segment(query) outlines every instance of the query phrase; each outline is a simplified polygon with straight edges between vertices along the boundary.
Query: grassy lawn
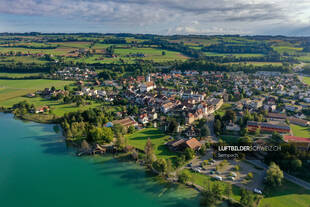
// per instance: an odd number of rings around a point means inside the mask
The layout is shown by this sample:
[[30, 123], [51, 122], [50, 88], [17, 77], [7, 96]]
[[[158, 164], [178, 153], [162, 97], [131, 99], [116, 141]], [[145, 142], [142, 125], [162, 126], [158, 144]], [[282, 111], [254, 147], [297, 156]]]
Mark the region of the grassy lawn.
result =
[[302, 77], [302, 81], [307, 84], [310, 85], [310, 77]]
[[287, 181], [284, 181], [284, 182], [281, 187], [277, 187], [276, 189], [265, 189], [266, 194], [265, 198], [261, 200], [259, 207], [263, 207], [268, 204], [273, 207], [273, 206], [280, 207], [309, 207], [310, 203], [310, 191], [302, 188], [294, 184]]
[[57, 88], [62, 88], [65, 86], [63, 85], [68, 85], [72, 83], [72, 81], [68, 81], [50, 80], [40, 79], [37, 79], [33, 80], [0, 80], [0, 106], [4, 106], [3, 102], [13, 98], [19, 97], [28, 94], [26, 93], [31, 93], [36, 91], [40, 89], [48, 88], [54, 86]]
[[154, 146], [155, 153], [157, 157], [164, 158], [166, 158], [164, 159], [176, 157], [177, 154], [171, 151], [164, 145], [167, 141], [169, 137], [170, 136], [166, 135], [160, 130], [156, 128], [146, 128], [129, 135], [126, 136], [128, 140], [129, 145], [131, 145], [141, 150], [144, 150], [145, 145], [148, 139], [149, 138], [150, 138], [152, 143]]
[[293, 135], [296, 136], [308, 138], [310, 138], [310, 127], [304, 127], [292, 124], [289, 126], [291, 127], [293, 131]]
[[232, 108], [232, 105], [227, 103], [224, 103], [220, 108], [217, 112], [216, 110], [216, 114], [218, 114], [222, 116], [224, 115], [226, 110], [228, 110]]
[[228, 143], [237, 144], [240, 137], [241, 136], [229, 135], [222, 135], [220, 138], [226, 142]]
[[[209, 176], [202, 174], [190, 171], [191, 170], [186, 169], [183, 171], [188, 171], [191, 175], [191, 179], [190, 181], [195, 184], [199, 185], [203, 187], [204, 186], [209, 182], [209, 183], [218, 182], [224, 189], [228, 184], [229, 186], [229, 183], [218, 181], [217, 181], [213, 178]], [[232, 198], [235, 200], [239, 201], [241, 196], [241, 190], [238, 186], [232, 185], [233, 195], [232, 193]]]

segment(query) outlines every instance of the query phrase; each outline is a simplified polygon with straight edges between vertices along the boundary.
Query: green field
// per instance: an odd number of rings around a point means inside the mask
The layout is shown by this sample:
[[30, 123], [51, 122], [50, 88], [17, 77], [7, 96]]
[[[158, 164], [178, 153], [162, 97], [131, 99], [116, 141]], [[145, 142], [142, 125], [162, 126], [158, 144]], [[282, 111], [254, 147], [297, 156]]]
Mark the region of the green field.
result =
[[[65, 62], [81, 62], [90, 64], [95, 63], [120, 63], [123, 61], [127, 63], [133, 63], [136, 59], [151, 60], [158, 62], [170, 61], [179, 60], [185, 60], [189, 58], [179, 52], [157, 49], [157, 46], [145, 47], [135, 47], [130, 44], [109, 44], [97, 43], [91, 46], [91, 39], [89, 39], [89, 42], [82, 41], [64, 42], [54, 42], [46, 44], [33, 42], [29, 43], [22, 42], [10, 45], [10, 47], [0, 47], [0, 53], [8, 53], [12, 52], [15, 53], [22, 52], [20, 53], [39, 54], [48, 54], [56, 56], [63, 56]], [[33, 63], [47, 63], [44, 59], [38, 57], [26, 56], [12, 56], [8, 57], [0, 57], [0, 63], [10, 63], [14, 62]], [[107, 57], [104, 57], [105, 49], [111, 46], [115, 46], [115, 53], [116, 57], [111, 58]], [[89, 50], [94, 53], [88, 57], [79, 58], [75, 57], [78, 53], [78, 51], [82, 51]], [[57, 48], [45, 49], [38, 49], [18, 47], [19, 46], [25, 46], [42, 47], [53, 46]], [[138, 39], [132, 38], [127, 38], [129, 42], [140, 42], [143, 41]], [[129, 56], [138, 53], [143, 53], [146, 57], [139, 57]], [[162, 55], [163, 50], [167, 54]]]
[[295, 53], [300, 52], [304, 49], [301, 47], [285, 46], [273, 46], [273, 49], [279, 53], [282, 54], [285, 52], [291, 55], [292, 54], [297, 54]]
[[310, 127], [304, 127], [292, 124], [290, 126], [293, 131], [293, 135], [296, 136], [308, 138], [310, 138]]
[[39, 73], [0, 73], [0, 77], [4, 77], [15, 78], [22, 78], [34, 76], [38, 76], [41, 74]]
[[22, 101], [26, 101], [31, 104], [34, 104], [35, 107], [47, 106], [51, 106], [50, 107], [52, 111], [52, 114], [55, 114], [57, 116], [62, 116], [66, 113], [72, 112], [80, 110], [86, 110], [90, 108], [94, 108], [100, 106], [100, 104], [94, 102], [90, 102], [92, 103], [82, 106], [77, 107], [75, 103], [69, 104], [63, 104], [62, 101], [58, 101], [45, 99], [41, 97], [30, 98], [24, 97], [17, 97], [15, 98], [14, 98], [3, 101], [0, 102], [0, 106], [9, 107], [10, 107], [16, 103], [18, 103]]
[[263, 56], [263, 54], [247, 53], [221, 53], [209, 52], [205, 52], [203, 53], [207, 56], [228, 56], [243, 57], [259, 57]]
[[52, 44], [57, 45], [61, 47], [74, 48], [84, 49], [89, 48], [91, 43], [89, 42], [56, 42], [58, 43], [54, 43]]
[[28, 56], [13, 56], [9, 57], [0, 57], [0, 63], [6, 64], [5, 63], [9, 64], [13, 62], [19, 63], [17, 62], [28, 63], [47, 63], [47, 61], [40, 59], [36, 57]]
[[[225, 186], [229, 185], [229, 184], [225, 182], [221, 182], [217, 181], [213, 178], [207, 175], [202, 174], [194, 172], [191, 171], [186, 169], [187, 170], [183, 170], [189, 172], [191, 176], [191, 180], [189, 180], [193, 183], [203, 187], [209, 182], [211, 183], [213, 182], [217, 182], [221, 185], [224, 190]], [[237, 201], [239, 201], [241, 196], [241, 192], [240, 188], [234, 185], [232, 185], [233, 195], [232, 193], [232, 198]]]
[[307, 84], [310, 85], [310, 77], [302, 77], [302, 81]]
[[[137, 59], [149, 60], [153, 60], [155, 62], [173, 61], [176, 60], [185, 60], [189, 58], [185, 56], [178, 52], [171, 51], [158, 49], [154, 48], [120, 48], [116, 46], [115, 53], [116, 57], [111, 58], [109, 57], [104, 57], [103, 55], [97, 54], [92, 55], [94, 56], [79, 58], [75, 58], [69, 57], [65, 58], [66, 63], [70, 61], [75, 62], [81, 62], [90, 64], [95, 63], [119, 63], [122, 61], [121, 60], [127, 63], [132, 63]], [[138, 53], [143, 53], [145, 57], [137, 57], [131, 56]], [[103, 49], [107, 47], [107, 46], [102, 44], [98, 46], [102, 46], [104, 48], [99, 48], [96, 46], [94, 46], [98, 49]], [[163, 55], [162, 54], [163, 50], [167, 54]]]
[[310, 63], [310, 53], [302, 53], [302, 55], [296, 58], [299, 60], [303, 62]]
[[279, 187], [275, 189], [267, 189], [264, 193], [268, 194], [265, 197], [260, 203], [259, 207], [263, 207], [269, 204], [269, 206], [282, 207], [309, 207], [310, 203], [310, 191], [302, 188], [294, 184], [287, 181], [284, 181], [284, 182], [281, 187]]
[[169, 150], [165, 145], [165, 144], [168, 140], [169, 136], [164, 134], [162, 131], [156, 128], [145, 128], [130, 135], [126, 135], [126, 136], [128, 140], [128, 144], [133, 146], [141, 150], [144, 150], [145, 145], [149, 137], [154, 147], [155, 153], [157, 157], [166, 158], [172, 158], [176, 156], [176, 154]]
[[0, 80], [0, 106], [6, 106], [2, 103], [4, 103], [4, 101], [8, 101], [10, 99], [18, 97], [25, 95], [29, 93], [32, 93], [40, 89], [49, 88], [53, 86], [57, 88], [62, 88], [65, 86], [63, 85], [68, 85], [72, 83], [71, 81], [48, 80], [40, 79], [36, 79], [34, 80]]
[[225, 64], [244, 64], [256, 66], [262, 66], [269, 65], [278, 66], [282, 66], [282, 63], [280, 62], [256, 62], [250, 61], [248, 62], [238, 62], [224, 63]]

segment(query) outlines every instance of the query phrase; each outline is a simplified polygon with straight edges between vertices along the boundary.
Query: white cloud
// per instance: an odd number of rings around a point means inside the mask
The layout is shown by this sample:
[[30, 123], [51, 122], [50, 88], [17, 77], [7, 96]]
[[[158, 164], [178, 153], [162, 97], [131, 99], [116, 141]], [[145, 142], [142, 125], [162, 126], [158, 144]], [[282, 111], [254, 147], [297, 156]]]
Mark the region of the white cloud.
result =
[[99, 26], [102, 24], [121, 28], [128, 32], [140, 31], [146, 33], [158, 33], [163, 30], [169, 33], [194, 33], [201, 34], [228, 33], [233, 34], [238, 33], [245, 34], [270, 32], [275, 25], [279, 25], [278, 28], [284, 28], [288, 25], [294, 28], [304, 27], [310, 24], [310, 2], [305, 0], [299, 0], [297, 4], [295, 0], [216, 0], [197, 0], [193, 1], [183, 0], [0, 0], [0, 14], [22, 15], [51, 17], [64, 18], [62, 19], [77, 21], [85, 21]]

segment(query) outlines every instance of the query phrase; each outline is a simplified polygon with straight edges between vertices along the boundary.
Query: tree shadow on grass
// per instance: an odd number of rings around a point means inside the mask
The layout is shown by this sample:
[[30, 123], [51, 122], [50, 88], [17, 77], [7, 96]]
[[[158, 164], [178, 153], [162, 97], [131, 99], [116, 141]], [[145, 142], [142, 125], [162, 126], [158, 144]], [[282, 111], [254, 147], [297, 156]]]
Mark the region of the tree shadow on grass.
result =
[[296, 194], [300, 196], [302, 195], [306, 195], [309, 196], [308, 200], [310, 200], [310, 190], [307, 190], [297, 185], [286, 180], [285, 179], [280, 187], [276, 187], [266, 186], [264, 190], [264, 194], [266, 198], [276, 197], [280, 196], [284, 196], [294, 194]]
[[130, 140], [147, 140], [149, 138], [152, 140], [156, 139], [160, 139], [163, 137], [161, 136], [137, 136], [139, 137], [130, 138]]

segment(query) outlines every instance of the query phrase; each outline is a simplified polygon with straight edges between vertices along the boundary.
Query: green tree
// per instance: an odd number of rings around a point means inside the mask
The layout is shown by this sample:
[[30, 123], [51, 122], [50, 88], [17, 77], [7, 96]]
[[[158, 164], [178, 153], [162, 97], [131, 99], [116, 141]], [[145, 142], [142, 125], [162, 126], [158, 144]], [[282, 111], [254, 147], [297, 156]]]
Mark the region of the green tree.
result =
[[231, 184], [227, 184], [224, 190], [225, 195], [229, 198], [231, 197], [232, 193], [232, 185]]
[[135, 132], [135, 127], [133, 126], [129, 126], [128, 130], [128, 134], [129, 133], [131, 134]]
[[283, 140], [283, 136], [277, 132], [273, 132], [271, 138], [272, 141], [276, 143], [282, 142]]
[[228, 121], [230, 121], [235, 122], [236, 120], [236, 113], [232, 110], [226, 110], [226, 111], [223, 117], [223, 120]]
[[240, 133], [242, 136], [246, 136], [248, 133], [248, 128], [244, 127], [246, 128], [242, 128]]
[[125, 127], [119, 124], [115, 124], [113, 127], [113, 130], [115, 134], [119, 134], [123, 135], [126, 134], [126, 130]]
[[113, 141], [114, 134], [111, 128], [107, 127], [105, 127], [101, 130], [103, 130], [103, 137], [102, 137], [104, 141], [108, 143]]
[[210, 136], [210, 131], [208, 126], [204, 125], [203, 127], [202, 125], [201, 131], [201, 135], [202, 137], [209, 136]]
[[218, 119], [217, 118], [214, 124], [214, 130], [218, 136], [221, 132], [221, 129], [222, 125], [220, 120]]
[[125, 136], [121, 134], [118, 134], [114, 137], [116, 137], [116, 141], [115, 146], [116, 144], [117, 149], [121, 151], [124, 150], [127, 145], [127, 140]]
[[175, 119], [171, 119], [168, 126], [168, 131], [169, 133], [173, 133], [176, 132], [177, 128], [179, 124], [178, 123]]
[[191, 175], [189, 171], [182, 171], [178, 176], [179, 182], [184, 183], [182, 184], [186, 184], [189, 180], [190, 182], [191, 176]]
[[280, 186], [284, 177], [283, 172], [278, 165], [277, 165], [273, 162], [272, 161], [267, 171], [267, 175], [266, 178], [268, 183], [273, 186]]
[[216, 199], [214, 196], [213, 192], [211, 190], [209, 186], [209, 188], [207, 187], [202, 193], [201, 202], [201, 206], [211, 207], [215, 207], [216, 205], [217, 200]]
[[195, 154], [194, 150], [190, 148], [186, 148], [184, 153], [185, 155], [186, 160], [190, 160], [193, 159], [193, 158]]
[[252, 207], [254, 204], [254, 198], [253, 194], [248, 191], [244, 189], [241, 191], [241, 195], [240, 202], [243, 206], [248, 207]]
[[212, 185], [212, 190], [213, 196], [214, 196], [216, 200], [220, 200], [222, 197], [224, 192], [223, 189], [219, 183], [220, 182], [215, 182], [213, 186]]
[[302, 161], [298, 159], [294, 159], [290, 161], [291, 167], [293, 170], [297, 170], [298, 168], [302, 167]]
[[91, 129], [89, 133], [90, 135], [91, 140], [97, 142], [106, 142], [108, 143], [112, 141], [114, 135], [112, 129], [107, 127], [102, 128], [98, 127], [96, 128]]
[[206, 145], [202, 145], [199, 151], [199, 152], [201, 155], [205, 155], [207, 151]]
[[252, 172], [249, 172], [247, 175], [247, 179], [249, 180], [253, 179], [254, 176]]
[[146, 155], [145, 160], [147, 164], [152, 164], [152, 162], [156, 160], [156, 157], [154, 153], [153, 144], [152, 145], [151, 141], [149, 137], [144, 148], [144, 151]]
[[161, 174], [163, 174], [167, 172], [168, 165], [167, 164], [166, 160], [162, 158], [160, 158], [153, 162], [152, 167], [153, 165], [153, 168]]
[[98, 128], [100, 127], [96, 128], [92, 128], [89, 132], [90, 137], [92, 141], [98, 142], [102, 142], [103, 140], [103, 132], [102, 128]]

